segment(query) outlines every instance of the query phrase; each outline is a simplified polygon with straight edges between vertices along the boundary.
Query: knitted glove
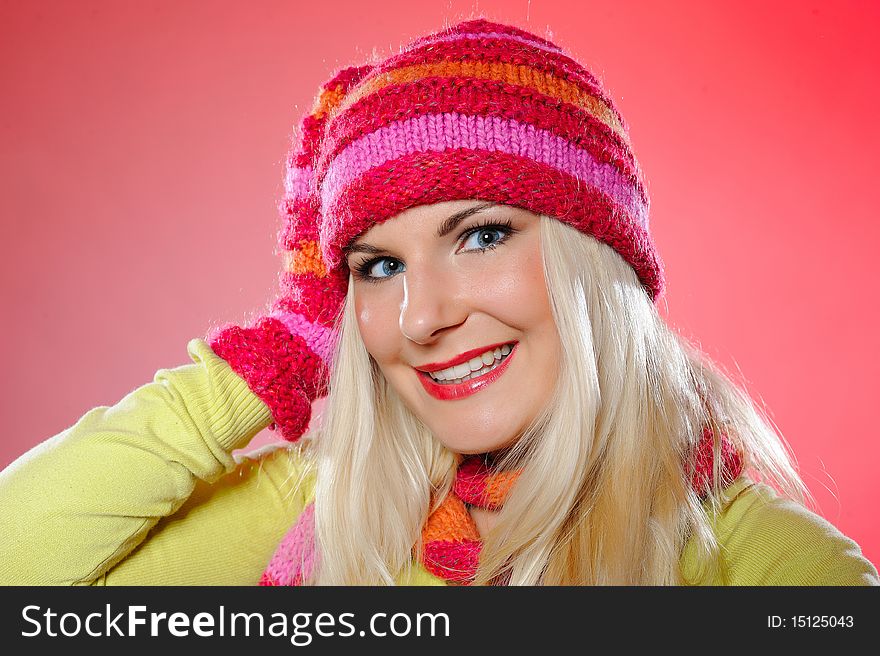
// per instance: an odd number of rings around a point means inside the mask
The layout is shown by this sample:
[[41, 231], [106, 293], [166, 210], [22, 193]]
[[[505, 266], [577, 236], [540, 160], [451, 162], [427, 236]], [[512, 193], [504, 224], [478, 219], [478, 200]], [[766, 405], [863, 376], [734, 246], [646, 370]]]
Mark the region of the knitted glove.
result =
[[[311, 403], [327, 394], [333, 353], [337, 337], [333, 324], [344, 300], [347, 281], [328, 276], [321, 278], [315, 276], [314, 285], [308, 286], [291, 283], [285, 292], [271, 303], [268, 315], [259, 317], [246, 327], [228, 324], [211, 332], [207, 340], [213, 351], [228, 362], [232, 369], [245, 380], [252, 391], [267, 404], [273, 418], [271, 429], [279, 428], [284, 440], [295, 441], [307, 430], [311, 416]], [[298, 275], [290, 273], [290, 279]]]
[[333, 355], [337, 338], [336, 325], [347, 291], [348, 277], [342, 267], [328, 272], [322, 259], [319, 235], [321, 222], [319, 197], [314, 180], [314, 164], [327, 117], [349, 89], [369, 71], [367, 66], [345, 68], [323, 85], [312, 112], [303, 118], [300, 131], [301, 142], [288, 156], [284, 198], [279, 207], [282, 217], [282, 227], [278, 235], [278, 245], [284, 263], [279, 277], [280, 294], [268, 304], [268, 311], [243, 327], [227, 324], [210, 332], [206, 340], [217, 355], [226, 360], [234, 371], [246, 381], [249, 387], [269, 408], [274, 421], [270, 429], [279, 428], [283, 439], [294, 441], [307, 431], [313, 401], [327, 395]]

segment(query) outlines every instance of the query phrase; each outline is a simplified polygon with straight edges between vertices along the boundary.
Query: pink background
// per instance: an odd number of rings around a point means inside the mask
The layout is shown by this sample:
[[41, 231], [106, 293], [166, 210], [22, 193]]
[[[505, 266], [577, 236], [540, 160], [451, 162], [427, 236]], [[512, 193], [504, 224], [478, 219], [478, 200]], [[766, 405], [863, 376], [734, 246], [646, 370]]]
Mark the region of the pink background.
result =
[[279, 263], [272, 255], [284, 154], [291, 129], [323, 80], [338, 66], [360, 62], [373, 49], [386, 56], [407, 39], [477, 13], [549, 36], [602, 77], [627, 120], [652, 196], [652, 229], [667, 267], [669, 287], [664, 314], [732, 371], [741, 371], [754, 398], [762, 399], [795, 451], [820, 513], [861, 544], [868, 558], [880, 563], [880, 524], [876, 520], [880, 442], [876, 428], [878, 343], [876, 245], [880, 237], [874, 200], [880, 139], [877, 77], [880, 4], [868, 2], [649, 2], [520, 1], [417, 3], [415, 2], [5, 2], [0, 10], [0, 186], [2, 190], [2, 363], [0, 468], [32, 446], [69, 426], [93, 406], [113, 404], [160, 369], [189, 363], [185, 345], [214, 322], [239, 319], [262, 304], [274, 288]]

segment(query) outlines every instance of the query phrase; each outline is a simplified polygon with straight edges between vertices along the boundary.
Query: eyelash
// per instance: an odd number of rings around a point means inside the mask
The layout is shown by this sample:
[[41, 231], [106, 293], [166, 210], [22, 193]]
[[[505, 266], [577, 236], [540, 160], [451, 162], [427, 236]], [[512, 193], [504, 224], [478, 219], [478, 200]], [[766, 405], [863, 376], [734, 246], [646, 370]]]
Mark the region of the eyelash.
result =
[[[459, 243], [476, 233], [491, 229], [503, 233], [501, 239], [484, 247], [465, 251], [471, 253], [484, 253], [506, 242], [510, 236], [519, 231], [513, 228], [510, 220], [500, 221], [487, 221], [467, 229], [459, 238]], [[386, 259], [396, 259], [383, 256], [370, 259], [355, 265], [354, 270], [357, 278], [366, 282], [376, 284], [388, 279], [395, 277], [394, 275], [379, 277], [372, 276], [368, 273], [376, 263]]]

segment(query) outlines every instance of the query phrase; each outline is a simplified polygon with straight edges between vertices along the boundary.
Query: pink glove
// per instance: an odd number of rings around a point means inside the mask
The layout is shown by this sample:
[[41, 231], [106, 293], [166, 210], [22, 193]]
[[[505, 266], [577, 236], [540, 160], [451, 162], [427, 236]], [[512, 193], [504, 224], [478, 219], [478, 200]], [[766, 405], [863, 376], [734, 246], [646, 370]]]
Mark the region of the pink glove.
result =
[[306, 433], [311, 415], [311, 403], [327, 394], [333, 355], [337, 338], [335, 325], [345, 299], [348, 283], [347, 272], [340, 267], [333, 271], [327, 271], [322, 260], [319, 241], [320, 201], [313, 180], [313, 166], [327, 116], [348, 90], [368, 72], [370, 66], [345, 68], [323, 85], [312, 112], [304, 117], [301, 124], [301, 144], [288, 158], [284, 199], [279, 208], [284, 220], [278, 236], [278, 245], [283, 257], [279, 296], [269, 304], [269, 311], [246, 327], [228, 324], [211, 331], [206, 340], [217, 355], [227, 361], [231, 367], [269, 407], [274, 423], [270, 428], [279, 428], [284, 439], [294, 441]]

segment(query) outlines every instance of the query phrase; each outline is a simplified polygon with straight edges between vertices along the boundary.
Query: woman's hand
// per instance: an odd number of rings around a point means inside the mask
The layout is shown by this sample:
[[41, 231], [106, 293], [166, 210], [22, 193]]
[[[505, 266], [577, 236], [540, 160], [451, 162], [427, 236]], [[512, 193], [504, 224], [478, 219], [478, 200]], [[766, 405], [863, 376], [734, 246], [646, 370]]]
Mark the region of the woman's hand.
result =
[[[327, 394], [330, 370], [337, 337], [335, 327], [347, 291], [347, 278], [329, 275], [313, 267], [308, 270], [286, 270], [281, 273], [282, 294], [271, 302], [269, 311], [243, 327], [229, 324], [213, 331], [206, 339], [214, 352], [229, 363], [233, 370], [245, 380], [252, 391], [266, 403], [283, 438], [290, 441], [296, 440], [307, 430], [311, 414], [311, 403]], [[301, 264], [309, 250], [309, 240], [301, 240], [292, 245], [284, 262]]]
[[314, 178], [314, 158], [319, 149], [327, 118], [352, 86], [371, 70], [370, 66], [344, 68], [322, 85], [313, 110], [301, 120], [299, 147], [288, 156], [284, 198], [280, 208], [284, 223], [277, 240], [284, 261], [280, 278], [281, 294], [271, 302], [268, 312], [243, 328], [230, 325], [212, 332], [207, 340], [216, 354], [225, 359], [267, 405], [284, 439], [295, 441], [307, 429], [311, 411], [311, 402], [327, 394], [330, 368], [337, 338], [336, 325], [348, 289], [348, 273], [343, 263], [333, 270], [327, 270], [322, 259], [319, 233], [321, 224], [320, 198]]

